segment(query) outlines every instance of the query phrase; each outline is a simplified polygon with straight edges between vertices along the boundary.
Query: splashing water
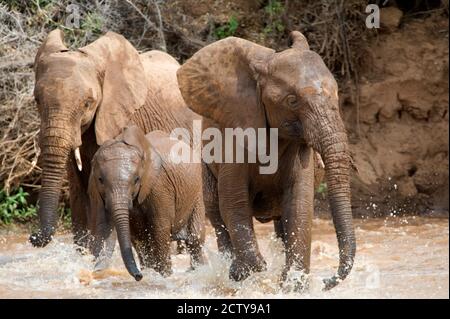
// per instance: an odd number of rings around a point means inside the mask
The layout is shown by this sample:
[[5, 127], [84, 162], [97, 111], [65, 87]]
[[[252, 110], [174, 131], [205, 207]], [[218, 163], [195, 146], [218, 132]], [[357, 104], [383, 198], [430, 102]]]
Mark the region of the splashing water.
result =
[[259, 245], [268, 267], [266, 272], [253, 274], [244, 282], [234, 282], [228, 279], [228, 269], [231, 262], [218, 254], [213, 230], [208, 226], [205, 248], [208, 264], [189, 271], [189, 256], [172, 254], [173, 275], [165, 279], [153, 270], [143, 269], [143, 281], [137, 282], [126, 272], [117, 246], [111, 268], [98, 273], [91, 273], [94, 266], [91, 255], [81, 255], [74, 249], [70, 234], [61, 234], [44, 249], [33, 248], [27, 241], [27, 233], [0, 232], [0, 298], [218, 298], [222, 297], [233, 298], [449, 298], [449, 233], [448, 220], [417, 217], [400, 218], [393, 217], [384, 219], [355, 220], [357, 240], [357, 255], [351, 275], [337, 287], [327, 292], [322, 291], [322, 279], [332, 275], [338, 265], [338, 251], [334, 229], [331, 221], [314, 219], [310, 283], [310, 291], [301, 295], [287, 291], [280, 286], [279, 279], [284, 263], [284, 255], [281, 241], [275, 238], [272, 224], [255, 224]]

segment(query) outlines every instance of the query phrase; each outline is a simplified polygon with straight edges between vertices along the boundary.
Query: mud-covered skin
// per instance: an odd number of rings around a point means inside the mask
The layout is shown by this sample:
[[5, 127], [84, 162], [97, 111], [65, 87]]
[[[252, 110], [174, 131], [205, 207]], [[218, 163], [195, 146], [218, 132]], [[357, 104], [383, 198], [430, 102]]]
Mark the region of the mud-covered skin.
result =
[[[308, 273], [310, 265], [311, 229], [314, 188], [314, 149], [323, 159], [331, 209], [339, 244], [340, 260], [338, 274], [326, 283], [326, 289], [330, 288], [346, 277], [352, 268], [355, 252], [355, 239], [352, 221], [349, 175], [350, 162], [347, 137], [343, 122], [339, 114], [338, 91], [336, 81], [318, 54], [311, 51], [305, 38], [299, 31], [291, 32], [292, 48], [277, 52], [243, 39], [231, 37], [206, 46], [193, 55], [177, 72], [179, 86], [185, 100], [190, 108], [204, 117], [204, 127], [213, 126], [220, 128], [278, 128], [279, 139], [278, 162], [278, 171], [271, 175], [261, 175], [258, 169], [260, 164], [230, 163], [211, 165], [217, 184], [218, 205], [212, 211], [217, 215], [212, 220], [218, 236], [218, 246], [232, 250], [234, 258], [230, 270], [230, 277], [236, 280], [246, 279], [252, 271], [261, 271], [265, 269], [265, 263], [259, 251], [253, 228], [252, 217], [265, 221], [272, 219], [281, 220], [277, 224], [278, 232], [283, 234], [286, 251], [286, 264], [283, 279], [291, 270]], [[301, 291], [305, 286], [300, 283], [297, 287]]]
[[[187, 108], [179, 90], [175, 73], [179, 67], [178, 62], [166, 53], [155, 51], [139, 54], [125, 38], [113, 32], [109, 32], [91, 44], [73, 51], [67, 49], [63, 41], [63, 33], [59, 30], [53, 30], [41, 46], [36, 56], [35, 63], [36, 83], [34, 93], [41, 119], [40, 141], [42, 176], [42, 185], [39, 197], [39, 210], [40, 230], [29, 238], [34, 246], [42, 247], [48, 244], [56, 230], [58, 217], [57, 211], [63, 178], [68, 175], [73, 230], [75, 243], [86, 247], [88, 243], [88, 231], [89, 216], [86, 216], [88, 199], [87, 191], [91, 160], [99, 145], [120, 133], [121, 128], [132, 122], [145, 131], [161, 130], [168, 133], [177, 128], [192, 129], [192, 120], [201, 118]], [[82, 172], [78, 170], [74, 158], [74, 150], [80, 149]]]
[[[168, 134], [158, 131], [154, 131], [146, 135], [136, 126], [129, 126], [119, 136], [101, 146], [94, 156], [89, 184], [90, 214], [92, 221], [94, 240], [92, 252], [98, 258], [97, 263], [107, 264], [107, 260], [111, 257], [113, 250], [107, 247], [114, 247], [113, 228], [116, 230], [123, 260], [129, 272], [136, 280], [140, 280], [142, 276], [136, 265], [131, 249], [132, 244], [137, 252], [142, 266], [152, 268], [165, 276], [172, 274], [170, 255], [170, 244], [172, 240], [184, 240], [191, 255], [191, 267], [204, 263], [202, 250], [205, 234], [204, 223], [205, 213], [202, 190], [202, 172], [200, 163], [173, 163], [170, 157], [170, 149], [176, 142], [170, 139]], [[106, 253], [102, 250], [106, 241]]]

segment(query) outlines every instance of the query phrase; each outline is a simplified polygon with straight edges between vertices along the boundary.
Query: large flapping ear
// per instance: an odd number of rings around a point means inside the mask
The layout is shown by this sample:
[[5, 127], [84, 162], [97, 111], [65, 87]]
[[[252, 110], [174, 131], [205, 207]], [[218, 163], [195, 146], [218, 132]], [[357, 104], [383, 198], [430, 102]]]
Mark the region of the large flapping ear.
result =
[[47, 37], [43, 42], [39, 48], [35, 58], [34, 64], [34, 68], [37, 74], [39, 63], [41, 59], [53, 53], [60, 52], [64, 52], [68, 51], [68, 50], [64, 43], [64, 36], [63, 32], [59, 29], [55, 29], [49, 33]]
[[262, 106], [258, 102], [257, 84], [260, 77], [266, 73], [268, 62], [274, 51], [246, 40], [232, 37], [218, 41], [203, 48], [193, 55], [177, 72], [178, 83], [183, 97], [190, 108], [197, 113], [213, 120], [223, 127], [240, 127], [245, 128], [250, 127], [257, 128], [266, 126], [265, 112]]
[[92, 57], [99, 71], [99, 75], [103, 77], [103, 94], [102, 101], [98, 109], [96, 116], [95, 128], [97, 144], [102, 145], [105, 140], [113, 138], [120, 133], [121, 128], [128, 124], [133, 113], [145, 103], [148, 89], [144, 69], [137, 51], [124, 37], [113, 32], [108, 33], [92, 43], [78, 50]]
[[297, 31], [292, 31], [289, 35], [289, 40], [288, 38], [289, 45], [290, 47], [301, 50], [301, 51], [310, 50], [309, 45], [306, 38], [301, 32]]

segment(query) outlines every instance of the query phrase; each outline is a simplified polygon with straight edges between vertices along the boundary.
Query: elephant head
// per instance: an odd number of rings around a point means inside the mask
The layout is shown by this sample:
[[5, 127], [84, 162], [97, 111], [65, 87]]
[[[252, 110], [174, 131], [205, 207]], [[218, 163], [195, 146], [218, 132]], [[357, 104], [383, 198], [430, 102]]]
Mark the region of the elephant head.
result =
[[108, 33], [89, 45], [74, 51], [68, 50], [64, 44], [62, 30], [53, 30], [48, 36], [39, 49], [35, 61], [36, 83], [34, 93], [41, 118], [40, 142], [42, 161], [42, 185], [39, 197], [40, 231], [29, 238], [34, 246], [45, 246], [51, 239], [56, 227], [59, 196], [67, 162], [71, 153], [75, 155], [78, 168], [83, 169], [79, 150], [82, 142], [82, 135], [91, 125], [95, 126], [96, 141], [98, 145], [120, 133], [120, 129], [128, 123], [134, 111], [144, 104], [147, 93], [146, 80], [138, 53], [125, 38], [112, 32]]
[[306, 143], [319, 153], [324, 160], [330, 205], [338, 240], [340, 260], [337, 275], [326, 281], [326, 288], [331, 288], [348, 275], [352, 267], [356, 248], [352, 218], [349, 174], [350, 164], [349, 149], [345, 128], [339, 112], [338, 91], [337, 83], [319, 55], [310, 50], [306, 39], [300, 32], [294, 31], [291, 35], [292, 46], [280, 53], [240, 38], [230, 37], [207, 46], [200, 50], [181, 67], [177, 73], [179, 85], [183, 96], [189, 107], [196, 112], [217, 122], [221, 127], [262, 128], [277, 128], [281, 139]]
[[114, 139], [103, 144], [96, 153], [93, 159], [88, 191], [90, 200], [91, 215], [95, 221], [94, 232], [95, 236], [94, 255], [99, 255], [101, 241], [108, 240], [113, 227], [115, 227], [123, 261], [129, 273], [138, 281], [142, 279], [142, 275], [138, 269], [133, 256], [130, 235], [129, 213], [133, 206], [133, 202], [137, 197], [138, 203], [142, 203], [150, 192], [160, 165], [159, 157], [153, 149], [142, 131], [137, 126], [131, 126], [124, 129], [122, 133]]

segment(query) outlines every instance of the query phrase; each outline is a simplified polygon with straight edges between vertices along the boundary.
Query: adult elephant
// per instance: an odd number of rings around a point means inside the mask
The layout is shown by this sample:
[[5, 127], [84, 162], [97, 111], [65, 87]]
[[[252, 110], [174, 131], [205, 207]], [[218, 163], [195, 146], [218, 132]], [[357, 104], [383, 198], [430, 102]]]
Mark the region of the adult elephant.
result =
[[[252, 216], [263, 221], [280, 219], [286, 251], [286, 265], [282, 275], [308, 273], [310, 268], [311, 230], [314, 190], [314, 149], [318, 152], [324, 160], [329, 199], [339, 247], [339, 267], [336, 275], [324, 281], [326, 289], [334, 287], [349, 274], [353, 264], [356, 246], [352, 218], [349, 177], [350, 159], [346, 132], [339, 111], [337, 83], [319, 55], [311, 51], [305, 37], [295, 30], [291, 35], [292, 47], [281, 52], [270, 49], [240, 38], [230, 37], [207, 46], [197, 52], [178, 70], [177, 76], [182, 95], [190, 108], [204, 117], [204, 129], [207, 125], [222, 128], [277, 128], [279, 136], [278, 143], [278, 171], [271, 175], [261, 175], [258, 169], [259, 163], [216, 163], [211, 166], [217, 185], [219, 205], [215, 216], [209, 216], [217, 232], [219, 247], [232, 247], [233, 259], [230, 269], [230, 277], [236, 280], [243, 280], [253, 271], [265, 270], [265, 263], [259, 251], [253, 227]], [[297, 289], [305, 289], [300, 279]]]
[[109, 32], [91, 44], [73, 51], [67, 49], [63, 42], [63, 33], [59, 30], [53, 30], [48, 36], [39, 49], [35, 61], [36, 83], [34, 93], [41, 119], [40, 140], [42, 167], [41, 190], [39, 196], [39, 208], [40, 230], [29, 237], [34, 246], [42, 247], [49, 243], [56, 229], [58, 216], [57, 212], [63, 178], [68, 174], [73, 231], [75, 243], [87, 247], [88, 212], [88, 198], [87, 191], [91, 160], [99, 145], [119, 134], [121, 129], [130, 122], [136, 124], [146, 133], [155, 130], [160, 130], [170, 133], [171, 129], [180, 128], [191, 129], [193, 120], [201, 118], [187, 108], [178, 88], [176, 74], [179, 64], [171, 56], [159, 51], [151, 51], [140, 55], [125, 38], [113, 32]]

